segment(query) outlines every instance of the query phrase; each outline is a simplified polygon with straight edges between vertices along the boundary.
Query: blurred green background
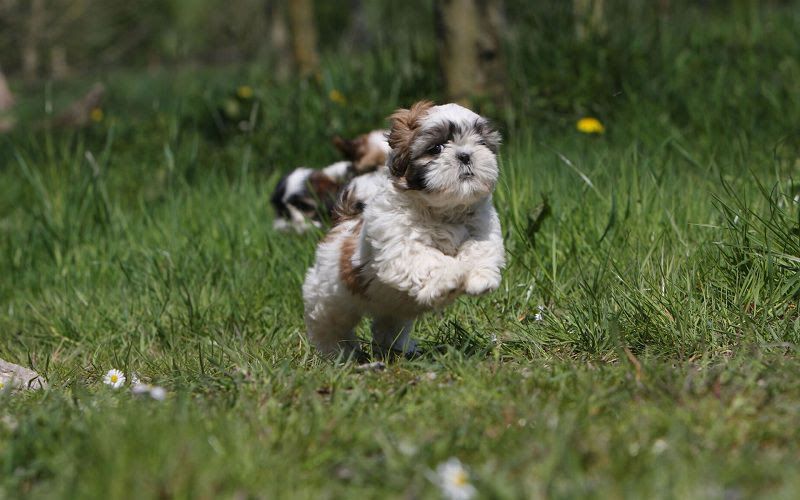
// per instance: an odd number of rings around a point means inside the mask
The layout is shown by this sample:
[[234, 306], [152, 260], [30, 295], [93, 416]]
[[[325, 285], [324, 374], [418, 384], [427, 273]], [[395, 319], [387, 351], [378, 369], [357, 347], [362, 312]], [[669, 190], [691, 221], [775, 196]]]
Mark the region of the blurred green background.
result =
[[[292, 48], [294, 34], [288, 3], [253, 0], [178, 0], [127, 2], [116, 0], [3, 0], [0, 4], [0, 64], [17, 98], [17, 121], [39, 121], [85, 93], [93, 81], [108, 83], [105, 116], [152, 121], [155, 111], [177, 108], [191, 126], [220, 128], [209, 123], [208, 108], [225, 108], [227, 98], [242, 84], [253, 88], [261, 110], [253, 117], [257, 142], [266, 160], [289, 162], [291, 154], [268, 140], [276, 127], [290, 128], [299, 141], [317, 141], [334, 133], [354, 134], [381, 124], [390, 110], [423, 97], [441, 100], [449, 98], [441, 48], [442, 7], [432, 1], [412, 0], [407, 2], [325, 1], [308, 2], [318, 61], [309, 71], [297, 69]], [[795, 124], [791, 111], [797, 109], [800, 62], [798, 3], [790, 1], [607, 0], [541, 1], [484, 1], [501, 14], [493, 23], [499, 63], [489, 78], [499, 82], [499, 89], [478, 90], [468, 100], [510, 130], [536, 131], [571, 124], [578, 116], [593, 115], [610, 121], [632, 110], [649, 113], [654, 122], [696, 132], [709, 128], [790, 130]], [[307, 96], [309, 92], [337, 98], [322, 109]], [[250, 120], [249, 105], [234, 119]], [[302, 113], [315, 115], [315, 124], [303, 123]], [[591, 15], [596, 3], [603, 9], [599, 21]]]

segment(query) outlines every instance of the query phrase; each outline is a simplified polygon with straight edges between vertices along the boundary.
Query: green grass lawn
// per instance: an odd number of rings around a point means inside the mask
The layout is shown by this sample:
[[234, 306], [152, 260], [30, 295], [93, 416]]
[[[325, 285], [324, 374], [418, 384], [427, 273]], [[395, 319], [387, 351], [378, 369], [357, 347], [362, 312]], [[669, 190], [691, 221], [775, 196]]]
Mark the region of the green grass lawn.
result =
[[[800, 18], [788, 5], [706, 22], [702, 34], [677, 21], [661, 37], [658, 55], [633, 46], [631, 60], [615, 61], [612, 49], [562, 54], [565, 67], [580, 62], [574, 88], [561, 88], [546, 69], [552, 63], [520, 48], [508, 56], [516, 104], [487, 109], [505, 133], [496, 203], [502, 220], [509, 263], [500, 290], [485, 298], [462, 298], [442, 313], [427, 315], [415, 327], [427, 354], [417, 360], [392, 363], [384, 371], [366, 372], [317, 358], [304, 336], [300, 287], [320, 234], [284, 235], [273, 232], [268, 198], [280, 172], [303, 163], [318, 166], [337, 159], [327, 138], [377, 127], [393, 108], [433, 94], [420, 80], [433, 70], [413, 46], [348, 62], [329, 55], [320, 79], [302, 84], [273, 82], [264, 66], [146, 75], [121, 70], [105, 77], [110, 97], [104, 120], [81, 132], [49, 131], [30, 119], [0, 145], [0, 358], [33, 367], [48, 378], [50, 389], [34, 393], [0, 393], [0, 497], [143, 498], [436, 498], [435, 467], [454, 456], [464, 464], [481, 497], [796, 498], [800, 495], [800, 374], [798, 297], [800, 293], [800, 188], [794, 179], [800, 167], [800, 48], [795, 44]], [[208, 107], [241, 84], [252, 84], [260, 107], [253, 132], [220, 139], [209, 131]], [[164, 402], [132, 395], [128, 387], [114, 390], [101, 381], [111, 367], [168, 389]], [[25, 90], [20, 112], [33, 116], [46, 100], [79, 92], [81, 81]], [[604, 120], [606, 134], [589, 137], [574, 130], [577, 119], [590, 113]], [[394, 80], [384, 74], [393, 57], [412, 61], [422, 59]], [[333, 88], [348, 97], [345, 105], [328, 99]], [[631, 82], [614, 70], [630, 66]]]

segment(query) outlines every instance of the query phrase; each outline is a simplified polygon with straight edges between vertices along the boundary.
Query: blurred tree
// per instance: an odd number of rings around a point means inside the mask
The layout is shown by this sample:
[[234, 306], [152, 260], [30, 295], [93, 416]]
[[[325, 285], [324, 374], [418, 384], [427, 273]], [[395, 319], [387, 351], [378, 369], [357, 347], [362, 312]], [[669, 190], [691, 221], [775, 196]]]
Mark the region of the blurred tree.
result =
[[658, 5], [659, 14], [662, 18], [666, 18], [669, 16], [670, 12], [670, 0], [659, 0]]
[[2, 68], [0, 68], [0, 133], [6, 132], [12, 129], [15, 121], [13, 119], [10, 115], [10, 111], [14, 105], [14, 98], [7, 84]]
[[2, 68], [0, 68], [0, 112], [10, 110], [14, 103], [14, 99], [12, 94], [7, 84]]
[[350, 0], [349, 5], [350, 22], [346, 31], [344, 34], [342, 42], [344, 48], [351, 50], [356, 49], [362, 49], [371, 45], [373, 41], [369, 26], [369, 21], [363, 0]]
[[292, 55], [289, 44], [289, 30], [286, 19], [287, 15], [286, 10], [286, 0], [273, 0], [267, 2], [266, 9], [266, 13], [269, 26], [269, 40], [271, 52], [274, 58], [272, 66], [276, 77], [278, 81], [286, 81], [290, 75]]
[[30, 81], [36, 78], [39, 66], [39, 46], [45, 24], [45, 11], [44, 0], [31, 0], [26, 37], [23, 43], [22, 52], [23, 76]]
[[508, 33], [508, 27], [504, 0], [478, 0], [480, 18], [482, 22], [482, 27], [478, 39], [478, 52], [481, 78], [483, 87], [488, 96], [498, 105], [507, 98], [506, 73], [506, 62], [502, 48], [504, 43], [503, 34]]
[[300, 76], [307, 77], [317, 72], [319, 64], [319, 57], [317, 51], [317, 35], [314, 20], [313, 2], [309, 0], [289, 0], [288, 5], [288, 10], [291, 29], [292, 44], [295, 66]]
[[448, 99], [467, 105], [474, 105], [475, 99], [488, 98], [496, 103], [505, 96], [505, 73], [502, 57], [500, 33], [504, 30], [505, 19], [503, 0], [438, 0], [436, 4], [436, 29], [440, 61]]
[[50, 72], [53, 79], [63, 79], [67, 77], [69, 73], [69, 69], [67, 61], [67, 53], [65, 47], [60, 45], [57, 45], [50, 48]]
[[607, 30], [607, 23], [605, 17], [605, 4], [604, 0], [573, 0], [573, 6], [575, 29], [576, 36], [578, 40], [585, 40], [594, 36], [602, 36], [606, 34]]

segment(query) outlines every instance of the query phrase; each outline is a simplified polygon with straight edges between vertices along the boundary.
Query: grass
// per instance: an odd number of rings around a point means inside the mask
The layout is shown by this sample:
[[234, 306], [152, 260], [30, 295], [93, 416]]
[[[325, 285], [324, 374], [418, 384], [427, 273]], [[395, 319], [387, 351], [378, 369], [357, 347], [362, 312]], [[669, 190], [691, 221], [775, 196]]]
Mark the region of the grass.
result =
[[[506, 134], [496, 203], [502, 219], [509, 262], [501, 289], [489, 297], [459, 300], [451, 309], [422, 318], [415, 330], [429, 354], [373, 373], [319, 359], [304, 339], [300, 286], [319, 234], [287, 237], [273, 232], [267, 198], [280, 172], [300, 163], [320, 165], [336, 158], [325, 138], [375, 127], [396, 105], [437, 92], [421, 77], [435, 71], [414, 42], [348, 62], [330, 54], [319, 82], [275, 83], [263, 66], [184, 71], [171, 75], [143, 75], [121, 70], [105, 78], [111, 90], [105, 121], [79, 133], [24, 126], [0, 143], [0, 357], [33, 367], [48, 378], [51, 389], [34, 394], [0, 393], [0, 497], [140, 498], [437, 497], [431, 471], [453, 455], [468, 466], [472, 482], [484, 497], [797, 498], [800, 458], [797, 298], [800, 293], [797, 165], [798, 65], [774, 47], [790, 52], [798, 16], [786, 6], [770, 5], [728, 16], [706, 11], [708, 30], [693, 33], [686, 49], [682, 17], [660, 32], [658, 58], [634, 43], [628, 51], [614, 49], [627, 34], [643, 41], [648, 26], [612, 34], [596, 55], [555, 40], [545, 62], [524, 42], [510, 49], [511, 84], [522, 102], [494, 110]], [[209, 127], [208, 109], [243, 82], [253, 84], [260, 107], [253, 132], [221, 136]], [[113, 366], [168, 388], [167, 401], [146, 400], [102, 385], [102, 376]], [[20, 113], [33, 113], [50, 94], [59, 100], [81, 88], [81, 81], [58, 87], [26, 89]], [[586, 113], [598, 114], [608, 128], [604, 136], [584, 136], [574, 130], [574, 120]], [[561, 85], [569, 63], [586, 68], [572, 89]], [[407, 70], [395, 83], [385, 75], [397, 56]], [[330, 88], [341, 88], [349, 103], [341, 107], [327, 98]], [[537, 79], [530, 74], [552, 63], [563, 66]], [[612, 98], [615, 78], [624, 94]], [[546, 198], [550, 214], [537, 219]]]

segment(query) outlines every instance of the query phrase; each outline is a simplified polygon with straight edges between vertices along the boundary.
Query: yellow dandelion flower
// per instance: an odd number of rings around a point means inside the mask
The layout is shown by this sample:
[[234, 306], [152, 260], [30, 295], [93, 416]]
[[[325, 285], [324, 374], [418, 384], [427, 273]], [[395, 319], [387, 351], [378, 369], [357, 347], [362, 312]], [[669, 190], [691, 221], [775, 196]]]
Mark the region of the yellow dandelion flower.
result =
[[98, 123], [102, 121], [104, 117], [104, 113], [102, 109], [98, 107], [94, 107], [90, 112], [90, 117], [92, 121]]
[[329, 99], [333, 102], [340, 105], [345, 105], [347, 101], [344, 95], [339, 91], [334, 89], [329, 92]]
[[590, 134], [600, 134], [604, 133], [605, 129], [604, 125], [597, 119], [592, 117], [586, 117], [580, 119], [577, 123], [577, 130], [583, 133]]
[[250, 86], [246, 85], [243, 85], [238, 87], [237, 92], [237, 96], [243, 99], [249, 99], [253, 97], [253, 90]]

